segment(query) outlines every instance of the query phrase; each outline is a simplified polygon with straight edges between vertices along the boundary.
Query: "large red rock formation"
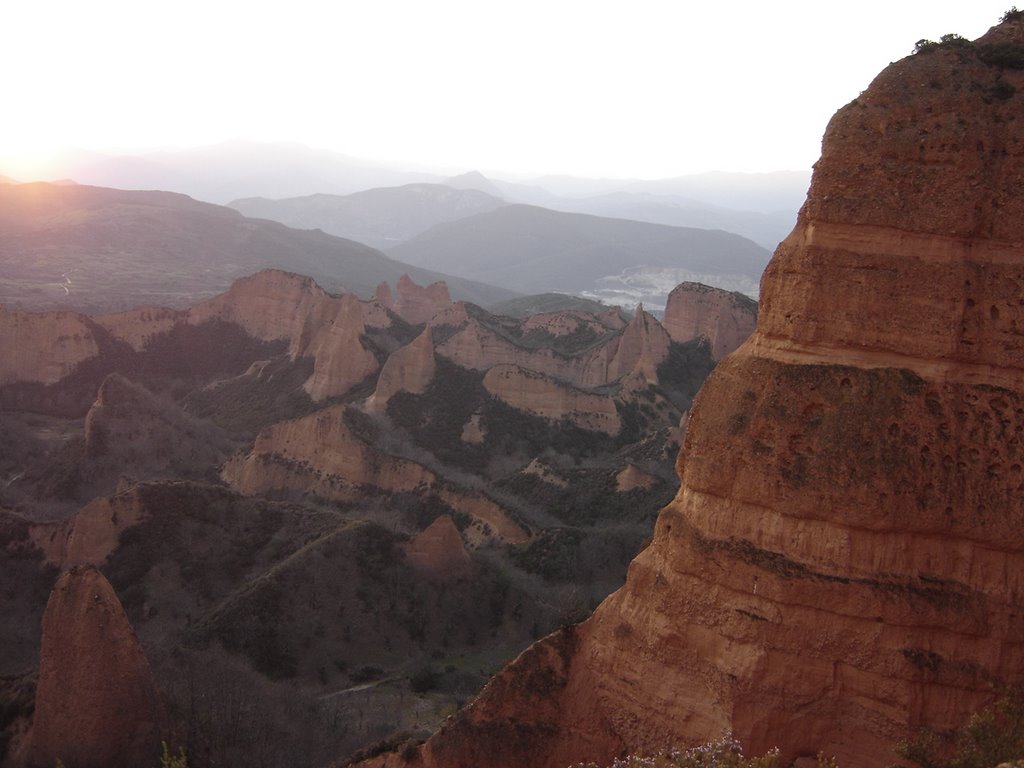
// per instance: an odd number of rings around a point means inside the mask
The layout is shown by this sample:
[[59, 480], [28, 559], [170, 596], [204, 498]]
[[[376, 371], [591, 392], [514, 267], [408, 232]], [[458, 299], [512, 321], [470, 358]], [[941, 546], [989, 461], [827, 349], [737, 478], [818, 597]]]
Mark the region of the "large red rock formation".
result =
[[1024, 22], [1014, 19], [973, 44], [953, 41], [893, 64], [830, 122], [808, 199], [793, 233], [781, 244], [762, 280], [758, 333], [714, 371], [694, 405], [678, 467], [681, 491], [660, 516], [653, 542], [631, 565], [627, 583], [574, 631], [555, 634], [524, 654], [411, 758], [414, 766], [559, 768], [579, 760], [607, 761], [619, 752], [698, 743], [731, 730], [755, 754], [778, 745], [785, 760], [826, 751], [847, 766], [886, 766], [894, 760], [893, 744], [920, 726], [951, 729], [991, 698], [998, 686], [1024, 684], [1024, 340], [1024, 99], [1024, 71], [999, 65], [1024, 56]]
[[423, 287], [415, 284], [408, 275], [403, 274], [397, 282], [394, 309], [397, 314], [409, 323], [416, 324], [424, 323], [430, 320], [437, 312], [449, 307], [452, 303], [447, 285], [442, 280]]
[[143, 350], [155, 336], [169, 331], [177, 324], [184, 321], [188, 316], [187, 312], [166, 308], [145, 307], [116, 313], [101, 315], [94, 318], [97, 324], [106, 330], [115, 338], [123, 341], [137, 351]]
[[355, 295], [330, 296], [311, 279], [277, 270], [264, 270], [254, 275], [236, 281], [228, 291], [188, 311], [189, 322], [198, 324], [212, 319], [235, 323], [255, 338], [268, 341], [285, 340], [289, 342], [289, 353], [293, 359], [308, 357], [314, 359], [314, 371], [304, 388], [315, 401], [343, 394], [379, 369], [379, 364], [372, 352], [364, 347], [361, 340], [368, 326], [380, 327], [389, 323], [386, 309], [376, 302], [361, 302]]
[[456, 580], [471, 577], [475, 571], [475, 566], [466, 549], [460, 534], [451, 516], [442, 514], [423, 531], [404, 546], [406, 562], [415, 569], [439, 580]]
[[431, 486], [437, 480], [431, 471], [414, 462], [380, 453], [364, 442], [355, 434], [345, 420], [346, 405], [336, 405], [302, 418], [278, 423], [262, 431], [249, 454], [231, 459], [223, 469], [222, 475], [230, 485], [245, 494], [312, 492], [325, 498], [348, 499], [358, 486], [367, 485], [390, 491], [413, 491]]
[[561, 354], [549, 347], [533, 348], [515, 343], [496, 331], [471, 318], [464, 321], [459, 330], [437, 346], [438, 353], [465, 368], [487, 371], [497, 365], [513, 365], [560, 379], [577, 387], [590, 388], [602, 386], [635, 373], [652, 382], [657, 380], [656, 367], [667, 358], [671, 339], [664, 329], [653, 316], [639, 307], [633, 319], [619, 334], [574, 355]]
[[185, 311], [156, 308], [143, 308], [91, 318], [68, 312], [31, 313], [6, 311], [0, 306], [0, 347], [6, 352], [0, 360], [0, 385], [13, 382], [55, 383], [70, 373], [78, 364], [99, 354], [102, 343], [123, 342], [142, 352], [155, 337], [185, 323], [197, 325], [211, 321], [234, 323], [255, 339], [287, 342], [290, 358], [312, 358], [315, 368], [304, 389], [317, 401], [344, 394], [380, 369], [378, 359], [361, 341], [368, 328], [389, 328], [395, 319], [386, 306], [375, 300], [365, 302], [350, 294], [330, 296], [310, 278], [270, 269], [237, 280], [228, 291]]
[[35, 525], [29, 531], [34, 543], [44, 554], [48, 562], [61, 567], [84, 565], [101, 566], [117, 548], [123, 531], [141, 522], [146, 516], [145, 506], [141, 504], [135, 491], [131, 490], [108, 497], [98, 497], [82, 508], [69, 519], [60, 523]]
[[96, 355], [99, 349], [93, 326], [82, 316], [68, 312], [31, 313], [7, 310], [0, 306], [0, 349], [4, 350], [0, 358], [0, 385], [16, 381], [38, 382], [44, 384], [52, 384], [67, 375], [80, 362]]
[[488, 370], [483, 379], [483, 384], [488, 393], [517, 409], [540, 416], [555, 423], [566, 421], [588, 430], [616, 435], [622, 426], [613, 397], [588, 392], [575, 388], [556, 379], [513, 365], [497, 365]]
[[409, 344], [397, 350], [389, 356], [381, 370], [374, 393], [367, 401], [367, 409], [373, 412], [383, 411], [391, 397], [399, 391], [419, 394], [425, 391], [433, 379], [436, 369], [432, 331], [429, 325], [420, 335]]
[[22, 761], [26, 766], [51, 768], [59, 758], [68, 768], [132, 768], [158, 764], [160, 743], [158, 695], [148, 663], [114, 590], [100, 572], [92, 568], [80, 568], [64, 574], [55, 585], [44, 614], [40, 668], [33, 721]]
[[703, 285], [699, 283], [685, 282], [678, 286], [669, 294], [663, 320], [663, 325], [673, 341], [683, 343], [702, 337], [709, 341], [713, 360], [719, 360], [736, 349], [754, 332], [757, 321], [757, 303], [745, 295]]

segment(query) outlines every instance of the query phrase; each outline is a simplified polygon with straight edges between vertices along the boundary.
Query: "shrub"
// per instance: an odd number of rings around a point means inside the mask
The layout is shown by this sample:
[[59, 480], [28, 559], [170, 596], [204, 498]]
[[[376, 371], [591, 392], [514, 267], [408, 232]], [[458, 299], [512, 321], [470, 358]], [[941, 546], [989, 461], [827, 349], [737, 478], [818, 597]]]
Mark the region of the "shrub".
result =
[[1012, 42], [1001, 42], [981, 46], [979, 50], [979, 56], [985, 64], [1005, 69], [1016, 70], [1024, 69], [1024, 45]]
[[[614, 760], [609, 768], [777, 768], [781, 765], [778, 749], [773, 749], [761, 756], [748, 758], [744, 756], [740, 742], [729, 735], [718, 740], [684, 751], [675, 749], [659, 753], [653, 756], [634, 755]], [[836, 768], [836, 760], [819, 752], [817, 759], [818, 768]], [[594, 763], [580, 763], [570, 768], [600, 768]]]
[[1012, 691], [995, 703], [972, 716], [964, 726], [952, 734], [941, 734], [925, 728], [913, 739], [899, 743], [896, 748], [897, 754], [923, 768], [991, 768], [1005, 762], [1019, 760], [1024, 756], [1024, 695], [1019, 691]]
[[415, 693], [424, 693], [436, 689], [438, 684], [438, 675], [431, 667], [427, 666], [420, 669], [410, 677], [410, 689]]
[[171, 754], [166, 741], [162, 741], [162, 754], [160, 764], [160, 768], [187, 768], [187, 757], [184, 747], [180, 747], [177, 755]]

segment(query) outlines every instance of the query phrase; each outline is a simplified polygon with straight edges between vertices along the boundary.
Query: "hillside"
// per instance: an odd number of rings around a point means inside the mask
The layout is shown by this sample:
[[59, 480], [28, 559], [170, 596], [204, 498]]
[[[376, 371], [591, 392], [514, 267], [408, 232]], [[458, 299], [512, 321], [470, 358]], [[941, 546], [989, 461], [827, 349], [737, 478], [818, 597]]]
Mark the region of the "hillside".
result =
[[608, 310], [609, 306], [593, 300], [562, 293], [542, 293], [504, 301], [489, 306], [488, 310], [495, 314], [524, 319], [534, 314], [572, 310], [577, 310], [593, 313], [600, 313]]
[[522, 293], [540, 293], [552, 290], [617, 301], [613, 303], [648, 301], [663, 308], [668, 291], [684, 279], [756, 294], [757, 283], [770, 254], [767, 250], [740, 236], [722, 232], [668, 226], [554, 211], [526, 205], [512, 205], [441, 225], [387, 251], [394, 257], [425, 268], [457, 274], [469, 279], [494, 282]]
[[410, 184], [398, 187], [372, 189], [345, 196], [324, 194], [274, 200], [263, 198], [246, 198], [233, 201], [228, 205], [249, 217], [270, 219], [298, 229], [320, 229], [327, 233], [350, 239], [378, 248], [386, 248], [411, 238], [437, 224], [492, 210], [506, 204], [502, 199], [474, 189], [462, 190], [439, 184]]
[[[36, 183], [0, 186], [0, 305], [29, 309], [56, 308], [83, 311], [112, 311], [137, 306], [162, 306], [180, 308], [227, 289], [232, 280], [268, 266], [300, 271], [319, 279], [329, 289], [369, 296], [381, 281], [395, 282], [405, 272], [423, 284], [446, 278], [442, 275], [399, 263], [362, 244], [313, 231], [294, 230], [277, 223], [246, 218], [232, 209], [196, 201], [183, 195], [164, 192], [126, 191], [81, 185], [69, 186]], [[514, 292], [451, 277], [447, 282], [456, 297], [484, 304], [513, 297]]]
[[[734, 308], [690, 287], [674, 300], [696, 303], [669, 332], [647, 312], [555, 310], [515, 320], [452, 299], [444, 282], [421, 287], [405, 276], [368, 299], [328, 293], [309, 278], [273, 269], [235, 281], [228, 291], [183, 310], [138, 310], [100, 315], [0, 311], [0, 432], [0, 568], [13, 588], [0, 592], [0, 758], [12, 737], [16, 750], [28, 723], [46, 594], [59, 568], [96, 565], [111, 582], [151, 664], [171, 730], [196, 768], [260, 760], [274, 766], [306, 766], [369, 749], [404, 732], [425, 736], [531, 641], [591, 611], [625, 577], [625, 566], [650, 533], [655, 513], [675, 492], [673, 462], [690, 402], [709, 371]], [[47, 703], [33, 749], [58, 742], [83, 724]], [[67, 644], [85, 659], [110, 658], [91, 634], [89, 644]], [[42, 670], [39, 689], [53, 703], [53, 675]], [[89, 602], [66, 605], [71, 614], [89, 616]], [[63, 647], [52, 626], [43, 647]], [[100, 720], [88, 730], [106, 745]]]
[[564, 198], [549, 206], [559, 210], [673, 226], [725, 231], [740, 235], [772, 251], [791, 230], [796, 220], [797, 207], [775, 212], [745, 211], [716, 205], [677, 195], [659, 195], [650, 193], [617, 191], [597, 196], [581, 198]]

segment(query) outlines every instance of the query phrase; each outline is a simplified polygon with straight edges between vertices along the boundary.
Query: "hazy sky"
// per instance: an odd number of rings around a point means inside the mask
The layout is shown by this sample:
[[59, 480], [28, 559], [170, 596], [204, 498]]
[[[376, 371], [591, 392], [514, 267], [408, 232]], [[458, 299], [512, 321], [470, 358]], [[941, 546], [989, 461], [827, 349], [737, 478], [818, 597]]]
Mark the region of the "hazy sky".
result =
[[0, 173], [28, 178], [45, 153], [70, 145], [111, 152], [194, 146], [237, 138], [297, 142], [365, 158], [428, 168], [655, 178], [708, 170], [759, 171], [808, 168], [818, 156], [824, 126], [833, 112], [862, 91], [881, 68], [909, 53], [915, 41], [953, 32], [977, 38], [1010, 6], [1005, 0], [865, 0], [845, 4], [831, 0], [693, 3], [686, 0], [373, 0], [322, 2], [98, 0], [0, 0], [0, 62], [4, 111], [0, 126]]

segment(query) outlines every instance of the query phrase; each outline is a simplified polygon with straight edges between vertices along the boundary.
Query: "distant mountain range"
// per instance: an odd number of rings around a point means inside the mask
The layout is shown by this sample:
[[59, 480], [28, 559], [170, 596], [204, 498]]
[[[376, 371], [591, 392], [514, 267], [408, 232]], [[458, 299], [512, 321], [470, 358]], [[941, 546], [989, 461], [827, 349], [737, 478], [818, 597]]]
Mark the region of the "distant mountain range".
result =
[[662, 308], [669, 290], [684, 279], [756, 295], [758, 280], [771, 255], [766, 249], [738, 235], [717, 231], [669, 226], [555, 211], [529, 205], [510, 205], [453, 222], [440, 224], [387, 252], [395, 258], [428, 269], [452, 273], [529, 294], [556, 291], [574, 293], [615, 303], [653, 302], [655, 308]]
[[249, 198], [233, 201], [229, 205], [247, 216], [270, 219], [300, 229], [320, 229], [327, 233], [355, 240], [379, 248], [391, 247], [420, 233], [437, 224], [492, 210], [507, 204], [504, 200], [477, 189], [457, 189], [447, 185], [419, 183], [387, 188], [377, 188], [344, 196], [324, 194], [276, 200]]
[[[477, 189], [512, 203], [524, 203], [556, 209], [685, 226], [720, 228], [742, 234], [771, 249], [789, 232], [807, 191], [810, 171], [789, 171], [755, 174], [733, 173], [705, 173], [658, 180], [592, 179], [564, 176], [548, 176], [516, 183], [473, 172], [452, 176], [396, 168], [355, 159], [339, 153], [292, 144], [233, 141], [199, 148], [153, 152], [130, 156], [107, 156], [79, 150], [68, 151], [52, 164], [51, 174], [82, 183], [126, 189], [157, 189], [184, 193], [201, 200], [222, 204], [238, 199], [260, 197], [276, 199], [324, 194], [346, 195], [371, 189], [419, 183], [443, 184], [459, 189]], [[769, 220], [759, 220], [756, 214], [765, 214]], [[614, 195], [625, 194], [620, 202]]]
[[[271, 219], [296, 228], [315, 228], [381, 248], [392, 247], [440, 223], [491, 210], [503, 204], [524, 203], [556, 210], [675, 226], [716, 229], [741, 235], [772, 251], [795, 225], [796, 213], [806, 191], [806, 182], [801, 186], [799, 174], [781, 174], [778, 189], [759, 176], [729, 175], [729, 179], [749, 184], [732, 188], [719, 176], [708, 176], [707, 197], [726, 201], [731, 190], [737, 201], [766, 207], [744, 210], [671, 192], [673, 188], [688, 189], [695, 195], [701, 194], [700, 185], [685, 179], [662, 182], [628, 182], [624, 188], [608, 190], [610, 182], [579, 180], [574, 184], [555, 178], [565, 189], [596, 193], [584, 196], [556, 195], [538, 186], [508, 183], [473, 172], [442, 180], [444, 184], [420, 183], [366, 190], [348, 195], [317, 194], [280, 199], [248, 197], [228, 203], [246, 215]], [[644, 190], [658, 186], [670, 191], [659, 193]], [[756, 187], [768, 187], [763, 195]]]
[[404, 272], [421, 284], [445, 279], [454, 298], [486, 305], [516, 296], [513, 291], [480, 284], [400, 263], [369, 246], [320, 232], [291, 229], [275, 222], [246, 218], [233, 209], [201, 202], [176, 193], [127, 191], [80, 185], [64, 186], [38, 183], [0, 185], [0, 305], [23, 308], [58, 308], [97, 312], [147, 305], [181, 307], [223, 291], [234, 279], [271, 266], [309, 274], [333, 291], [345, 290], [368, 297], [382, 280], [394, 284]]

